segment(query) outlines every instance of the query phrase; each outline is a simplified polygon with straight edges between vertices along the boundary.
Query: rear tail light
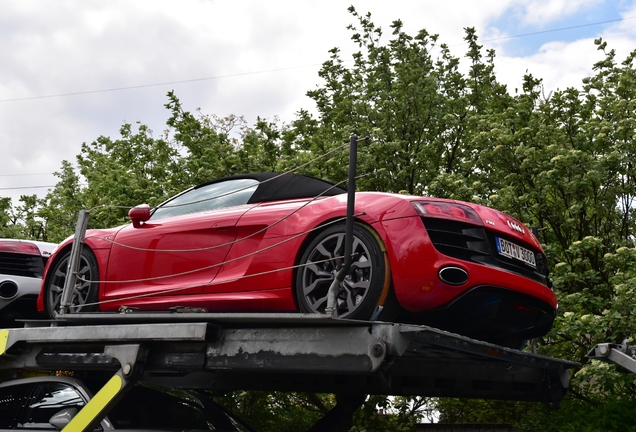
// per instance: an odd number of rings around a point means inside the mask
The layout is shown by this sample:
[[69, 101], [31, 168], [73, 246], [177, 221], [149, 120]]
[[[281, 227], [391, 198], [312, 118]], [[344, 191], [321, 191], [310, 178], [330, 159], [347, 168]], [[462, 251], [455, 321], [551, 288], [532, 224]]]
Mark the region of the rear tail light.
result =
[[0, 240], [0, 252], [4, 252], [24, 254], [35, 255], [41, 256], [40, 251], [36, 245], [32, 243], [25, 242], [13, 241]]
[[425, 217], [443, 218], [450, 219], [459, 220], [464, 222], [483, 226], [481, 219], [474, 210], [467, 206], [453, 203], [426, 201], [412, 201], [411, 204], [420, 216]]

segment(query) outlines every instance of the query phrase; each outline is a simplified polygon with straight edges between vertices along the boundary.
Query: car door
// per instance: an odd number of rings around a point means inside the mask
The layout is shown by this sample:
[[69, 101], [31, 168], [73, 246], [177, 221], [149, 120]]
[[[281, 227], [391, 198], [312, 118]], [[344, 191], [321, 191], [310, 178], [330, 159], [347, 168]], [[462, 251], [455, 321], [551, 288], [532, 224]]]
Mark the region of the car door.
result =
[[[294, 263], [298, 245], [304, 239], [297, 236], [304, 217], [296, 211], [307, 202], [306, 198], [279, 202], [261, 203], [244, 214], [236, 226], [239, 241], [232, 245], [226, 260], [213, 284], [205, 287], [204, 292], [212, 294], [234, 292], [260, 291], [283, 288], [291, 286], [292, 272], [290, 268]], [[253, 276], [263, 272], [262, 276]]]
[[209, 185], [187, 191], [159, 207], [147, 222], [136, 227], [132, 225], [125, 227], [117, 233], [111, 250], [103, 296], [106, 300], [138, 296], [191, 296], [201, 293], [205, 285], [214, 279], [237, 235], [235, 226], [240, 217], [254, 205], [246, 203], [256, 187], [256, 180], [240, 179]]
[[0, 388], [0, 430], [20, 430], [25, 431], [58, 430], [51, 422], [51, 419], [57, 414], [66, 410], [81, 410], [89, 400], [89, 394], [68, 382], [59, 382], [46, 377], [39, 383], [36, 379], [29, 379], [20, 383], [4, 385]]
[[19, 385], [5, 386], [0, 389], [0, 431], [15, 429], [17, 423], [24, 415], [23, 413], [26, 408], [25, 404], [29, 401], [29, 396], [32, 392], [33, 384], [17, 384]]

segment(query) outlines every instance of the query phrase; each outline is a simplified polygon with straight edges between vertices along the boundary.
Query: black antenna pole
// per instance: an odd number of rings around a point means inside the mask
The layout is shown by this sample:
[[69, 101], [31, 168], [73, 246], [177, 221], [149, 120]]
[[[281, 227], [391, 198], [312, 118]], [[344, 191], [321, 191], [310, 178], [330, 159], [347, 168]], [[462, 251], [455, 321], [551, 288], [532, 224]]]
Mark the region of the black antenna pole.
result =
[[352, 135], [350, 139], [349, 170], [347, 208], [345, 231], [345, 240], [344, 263], [338, 272], [329, 289], [327, 297], [327, 305], [325, 310], [326, 314], [330, 315], [334, 318], [338, 318], [337, 297], [340, 285], [350, 270], [352, 258], [353, 231], [354, 223], [355, 195], [356, 185], [357, 151], [358, 139], [356, 135]]

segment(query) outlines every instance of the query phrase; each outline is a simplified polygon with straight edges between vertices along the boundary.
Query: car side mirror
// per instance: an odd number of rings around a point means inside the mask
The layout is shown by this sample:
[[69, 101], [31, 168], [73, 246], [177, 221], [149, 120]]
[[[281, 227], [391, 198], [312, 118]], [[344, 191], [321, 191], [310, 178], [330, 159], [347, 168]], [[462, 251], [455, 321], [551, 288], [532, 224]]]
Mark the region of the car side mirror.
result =
[[73, 417], [77, 414], [78, 410], [77, 408], [71, 407], [72, 408], [67, 408], [60, 411], [52, 416], [49, 421], [50, 424], [59, 430], [62, 430], [71, 421]]
[[128, 214], [130, 220], [135, 228], [139, 228], [142, 224], [150, 219], [151, 209], [148, 204], [143, 204], [132, 208]]

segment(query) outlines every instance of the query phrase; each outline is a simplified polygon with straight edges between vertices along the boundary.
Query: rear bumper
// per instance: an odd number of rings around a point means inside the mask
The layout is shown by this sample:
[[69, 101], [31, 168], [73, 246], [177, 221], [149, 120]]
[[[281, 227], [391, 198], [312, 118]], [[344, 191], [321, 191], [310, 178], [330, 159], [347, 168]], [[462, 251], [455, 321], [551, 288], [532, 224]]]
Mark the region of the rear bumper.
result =
[[[40, 290], [41, 283], [41, 279], [32, 277], [8, 275], [0, 275], [0, 285], [5, 284], [13, 284], [18, 287], [13, 295], [0, 296], [0, 319], [11, 316], [20, 317], [32, 317], [36, 316], [36, 306], [35, 302]], [[11, 292], [13, 290], [6, 290], [5, 293]]]
[[514, 346], [524, 340], [544, 335], [549, 331], [556, 316], [556, 311], [552, 306], [529, 295], [492, 286], [480, 286], [468, 290], [446, 305], [424, 312], [413, 314], [412, 321], [457, 333], [473, 338], [507, 346]]
[[[556, 294], [544, 284], [534, 279], [507, 269], [486, 263], [480, 263], [446, 255], [437, 250], [418, 216], [381, 222], [381, 226], [377, 227], [387, 247], [390, 260], [393, 285], [396, 296], [401, 306], [408, 311], [417, 313], [431, 310], [445, 306], [478, 287], [488, 286], [498, 288], [541, 301], [554, 311], [558, 308]], [[461, 269], [467, 275], [464, 283], [451, 285], [440, 280], [439, 271], [449, 267]]]

